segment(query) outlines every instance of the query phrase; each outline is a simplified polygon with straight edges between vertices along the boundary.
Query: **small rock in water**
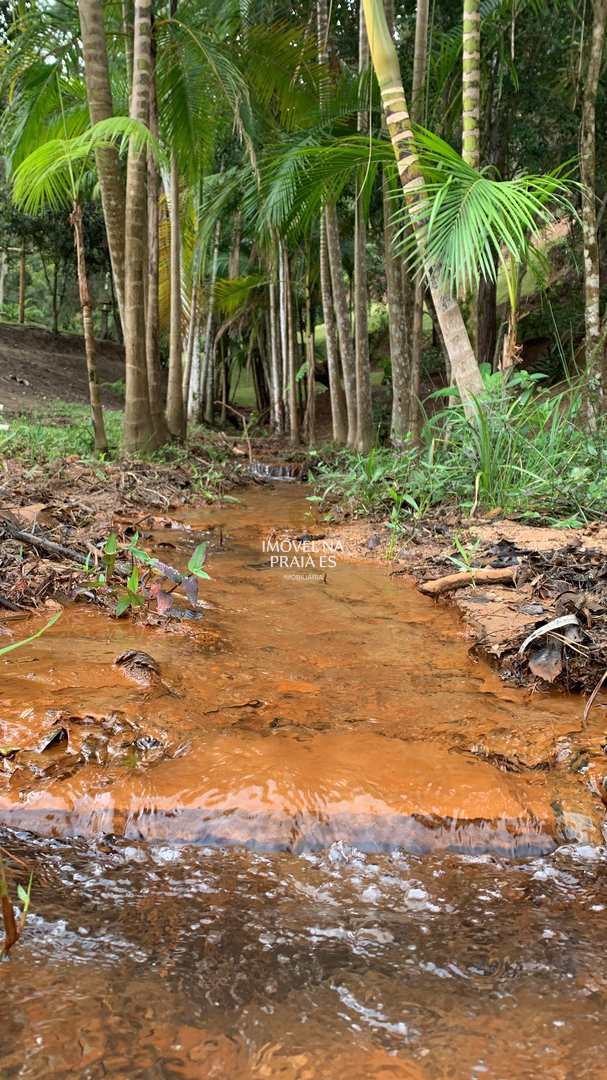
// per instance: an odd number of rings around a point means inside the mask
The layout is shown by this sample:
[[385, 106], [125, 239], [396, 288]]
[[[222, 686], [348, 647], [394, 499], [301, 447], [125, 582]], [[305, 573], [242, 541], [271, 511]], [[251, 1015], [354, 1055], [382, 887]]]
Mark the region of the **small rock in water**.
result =
[[126, 676], [141, 685], [148, 687], [160, 676], [160, 669], [157, 661], [145, 652], [136, 650], [126, 650], [115, 659], [114, 664], [122, 670]]
[[559, 816], [559, 832], [565, 842], [570, 842], [586, 845], [601, 845], [601, 836], [598, 829], [590, 817], [584, 814], [563, 809]]

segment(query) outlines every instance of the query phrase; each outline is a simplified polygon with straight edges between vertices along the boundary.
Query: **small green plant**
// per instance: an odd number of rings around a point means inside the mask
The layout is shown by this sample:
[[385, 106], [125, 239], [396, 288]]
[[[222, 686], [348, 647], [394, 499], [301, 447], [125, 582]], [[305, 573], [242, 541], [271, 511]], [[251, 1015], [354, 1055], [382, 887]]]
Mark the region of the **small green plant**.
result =
[[99, 571], [91, 566], [91, 558], [87, 559], [86, 569], [90, 575], [87, 585], [88, 590], [109, 592], [116, 599], [115, 614], [118, 619], [130, 611], [134, 612], [155, 602], [157, 613], [166, 615], [173, 605], [174, 593], [180, 589], [191, 603], [196, 603], [198, 598], [198, 580], [210, 580], [210, 576], [203, 568], [206, 558], [208, 544], [202, 543], [196, 547], [187, 564], [187, 573], [183, 573], [175, 568], [155, 558], [139, 545], [139, 534], [135, 533], [128, 541], [120, 542], [114, 531], [105, 540], [101, 550], [103, 569]]
[[51, 617], [47, 624], [39, 629], [34, 633], [26, 638], [6, 646], [0, 648], [0, 657], [5, 655], [16, 649], [29, 644], [38, 638], [54, 625], [62, 615], [62, 610]]
[[132, 569], [127, 580], [126, 587], [126, 591], [120, 594], [117, 601], [115, 613], [117, 618], [123, 615], [130, 609], [134, 611], [145, 604], [145, 596], [141, 588], [139, 568], [136, 564]]
[[453, 543], [457, 551], [457, 555], [449, 556], [449, 560], [461, 571], [469, 572], [476, 564], [476, 557], [482, 542], [478, 537], [466, 543], [457, 532], [453, 534]]

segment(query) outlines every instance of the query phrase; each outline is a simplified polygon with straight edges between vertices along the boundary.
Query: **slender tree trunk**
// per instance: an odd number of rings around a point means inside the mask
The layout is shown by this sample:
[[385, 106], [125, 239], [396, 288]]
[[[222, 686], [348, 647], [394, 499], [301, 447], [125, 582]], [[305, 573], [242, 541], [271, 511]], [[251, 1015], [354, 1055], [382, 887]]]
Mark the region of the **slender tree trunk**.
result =
[[[480, 163], [480, 0], [463, 0], [463, 54], [462, 77], [462, 159], [473, 168], [478, 170]], [[465, 298], [465, 306], [468, 312], [468, 323], [478, 359], [478, 330], [479, 304], [478, 289], [470, 287]]]
[[289, 259], [285, 250], [285, 283], [287, 318], [288, 358], [288, 396], [289, 418], [289, 431], [291, 444], [297, 445], [300, 440], [300, 422], [297, 395], [297, 383], [296, 379], [297, 373], [297, 345], [295, 319]]
[[281, 367], [277, 299], [277, 285], [276, 281], [277, 273], [278, 246], [274, 241], [272, 248], [269, 289], [270, 354], [271, 364], [271, 424], [273, 432], [280, 435], [284, 430], [281, 388]]
[[18, 305], [19, 323], [23, 325], [25, 323], [26, 305], [26, 249], [24, 240], [21, 247], [19, 262], [19, 286]]
[[182, 388], [182, 309], [181, 286], [181, 241], [179, 176], [176, 162], [174, 156], [171, 163], [169, 212], [170, 218], [170, 318], [169, 363], [166, 416], [168, 428], [172, 435], [179, 439], [183, 439], [185, 435], [185, 421]]
[[409, 423], [410, 366], [409, 362], [406, 319], [407, 311], [400, 265], [394, 250], [394, 228], [392, 224], [392, 217], [394, 213], [394, 204], [390, 197], [388, 178], [384, 175], [382, 188], [384, 228], [384, 260], [386, 279], [386, 295], [388, 308], [392, 396], [391, 437], [394, 442], [401, 442], [407, 434]]
[[[385, 169], [382, 184], [384, 239], [384, 260], [386, 279], [386, 294], [388, 310], [391, 369], [392, 399], [391, 437], [394, 442], [401, 442], [407, 434], [409, 423], [410, 367], [409, 344], [407, 330], [407, 315], [412, 315], [412, 303], [407, 307], [403, 278], [408, 269], [395, 253], [393, 219], [396, 207], [391, 195], [388, 175]], [[392, 31], [394, 18], [392, 0], [385, 0], [384, 4], [388, 26]]]
[[[96, 150], [96, 164], [113, 275], [115, 292], [121, 319], [124, 314], [125, 243], [125, 187], [117, 147], [108, 147]], [[102, 0], [78, 0], [88, 105], [92, 122], [96, 123], [113, 116], [113, 105], [107, 51]]]
[[0, 253], [0, 314], [3, 311], [5, 302], [5, 292], [6, 276], [8, 268], [8, 263], [6, 251], [3, 249]]
[[187, 412], [189, 401], [189, 392], [192, 380], [192, 371], [194, 364], [195, 343], [199, 336], [198, 288], [193, 284], [190, 297], [190, 315], [185, 352], [185, 364], [183, 365], [182, 386], [183, 410]]
[[132, 4], [131, 0], [121, 0], [122, 29], [124, 40], [125, 63], [128, 93], [129, 97], [132, 89], [133, 75], [133, 35], [131, 30], [132, 18]]
[[479, 169], [480, 163], [480, 0], [463, 0], [463, 75], [462, 98], [462, 159], [475, 169]]
[[87, 273], [82, 222], [82, 210], [79, 204], [75, 202], [70, 219], [74, 232], [80, 305], [81, 309], [88, 379], [88, 385], [93, 424], [95, 450], [101, 453], [107, 452], [108, 448], [101, 402], [96, 359], [96, 351], [90, 294]]
[[282, 361], [281, 370], [282, 380], [280, 389], [281, 395], [281, 411], [283, 419], [283, 430], [286, 431], [288, 419], [288, 383], [289, 361], [288, 317], [287, 308], [287, 295], [285, 277], [285, 262], [286, 254], [283, 241], [279, 238], [278, 245], [279, 327], [280, 331], [280, 341]]
[[602, 397], [607, 393], [607, 374], [604, 358], [597, 355], [601, 335], [600, 322], [600, 266], [597, 233], [596, 186], [596, 102], [603, 54], [607, 13], [607, 0], [592, 0], [593, 18], [582, 107], [581, 151], [580, 156], [581, 179], [585, 189], [582, 204], [582, 219], [584, 266], [585, 319], [585, 350], [588, 376], [593, 377], [593, 367], [602, 377]]
[[[169, 434], [164, 414], [163, 389], [163, 381], [160, 360], [159, 268], [159, 219], [160, 179], [157, 164], [151, 150], [147, 157], [147, 216], [148, 232], [147, 255], [148, 259], [147, 276], [146, 360], [151, 417], [156, 441], [160, 446], [167, 441]], [[155, 66], [155, 53], [153, 48], [152, 57], [152, 75], [150, 93], [149, 127], [153, 136], [158, 137], [157, 109], [154, 74]]]
[[52, 290], [52, 331], [54, 335], [57, 335], [59, 331], [59, 314], [58, 291], [58, 266], [55, 259], [53, 263]]
[[346, 444], [347, 434], [346, 402], [340, 372], [338, 337], [333, 300], [327, 244], [325, 217], [323, 213], [320, 220], [319, 263], [321, 294], [325, 332], [325, 337], [331, 408], [333, 441], [340, 445]]
[[[410, 368], [408, 414], [408, 425], [413, 438], [418, 440], [420, 425], [420, 408], [419, 401], [423, 344], [424, 284], [421, 274], [417, 273], [405, 264], [403, 273], [411, 279], [405, 284], [405, 295], [410, 297], [412, 304], [412, 314], [410, 330]], [[418, 0], [416, 8], [416, 17], [411, 117], [414, 123], [423, 124], [425, 117], [425, 92], [427, 65], [429, 0]]]
[[314, 321], [312, 310], [310, 284], [310, 255], [308, 250], [306, 261], [305, 315], [305, 351], [307, 366], [307, 392], [306, 425], [307, 441], [310, 446], [315, 445], [316, 435], [316, 386]]
[[[127, 450], [145, 450], [154, 444], [155, 437], [150, 412], [145, 344], [144, 305], [144, 257], [146, 245], [146, 185], [147, 163], [145, 151], [129, 146], [127, 165], [125, 231], [125, 277], [124, 324], [126, 384], [124, 434], [124, 445]], [[146, 125], [149, 117], [151, 62], [151, 0], [134, 0], [133, 82], [130, 115]]]
[[353, 347], [347, 289], [344, 281], [338, 223], [336, 209], [334, 203], [328, 203], [325, 208], [325, 222], [332, 292], [342, 366], [343, 382], [346, 402], [347, 422], [347, 444], [353, 448], [356, 443], [357, 420], [355, 355]]
[[[395, 153], [400, 178], [407, 204], [410, 208], [414, 225], [416, 221], [415, 209], [423, 197], [422, 191], [424, 184], [415, 147], [396, 51], [388, 29], [381, 0], [364, 0], [370, 49], [380, 88], [388, 129]], [[430, 274], [430, 287], [444, 341], [448, 352], [453, 374], [465, 408], [471, 415], [474, 410], [471, 398], [482, 393], [483, 383], [459, 306], [454, 298]], [[423, 254], [423, 229], [418, 226], [416, 230], [417, 241]]]
[[[412, 83], [411, 108], [412, 117], [415, 123], [421, 123], [425, 112], [425, 89], [427, 65], [427, 49], [429, 14], [429, 0], [417, 0], [414, 51], [414, 63]], [[393, 29], [392, 25], [388, 22], [390, 33]]]
[[209, 424], [213, 422], [214, 412], [213, 333], [214, 311], [214, 294], [218, 268], [220, 233], [220, 225], [219, 220], [216, 226], [209, 289], [205, 338], [202, 367], [200, 396], [201, 406], [204, 410], [204, 418]]
[[[374, 441], [374, 432], [370, 369], [368, 322], [368, 284], [366, 242], [366, 225], [363, 202], [363, 191], [358, 182], [355, 209], [354, 305], [357, 420], [356, 447], [359, 452], [368, 453]], [[359, 19], [359, 75], [368, 69], [369, 63], [369, 47], [366, 32], [362, 0], [360, 0]], [[367, 132], [367, 117], [362, 111], [358, 113], [357, 124], [358, 131], [362, 133]]]
[[[347, 430], [346, 402], [341, 378], [338, 336], [333, 301], [326, 226], [326, 213], [323, 206], [320, 219], [319, 262], [320, 282], [324, 324], [332, 422], [332, 433], [334, 442], [342, 445], [346, 442]], [[328, 11], [327, 0], [317, 0], [317, 34], [318, 60], [321, 67], [320, 90], [319, 89], [321, 106], [329, 94], [329, 87], [326, 72], [328, 56]], [[337, 258], [337, 251], [333, 256]]]
[[497, 313], [496, 309], [497, 289], [497, 280], [492, 280], [481, 277], [479, 284], [478, 299], [477, 346], [477, 355], [479, 363], [488, 363], [491, 367], [494, 363], [497, 338]]

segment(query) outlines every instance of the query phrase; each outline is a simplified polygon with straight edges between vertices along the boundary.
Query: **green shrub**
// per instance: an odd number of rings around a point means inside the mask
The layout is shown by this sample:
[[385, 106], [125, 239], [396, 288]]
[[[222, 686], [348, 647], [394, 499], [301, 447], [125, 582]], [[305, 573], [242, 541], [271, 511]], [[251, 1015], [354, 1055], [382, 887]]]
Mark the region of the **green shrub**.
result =
[[324, 504], [337, 501], [352, 514], [393, 514], [398, 503], [399, 514], [420, 516], [439, 504], [453, 504], [466, 513], [497, 508], [526, 520], [539, 520], [558, 525], [579, 525], [603, 515], [607, 506], [607, 476], [603, 473], [607, 454], [607, 426], [601, 419], [595, 431], [589, 432], [584, 424], [581, 387], [569, 384], [561, 393], [549, 393], [541, 388], [541, 377], [522, 372], [505, 379], [501, 374], [485, 375], [485, 395], [475, 403], [473, 418], [467, 418], [460, 403], [445, 407], [425, 423], [421, 449], [374, 449], [368, 456], [342, 451], [316, 466], [316, 500]]

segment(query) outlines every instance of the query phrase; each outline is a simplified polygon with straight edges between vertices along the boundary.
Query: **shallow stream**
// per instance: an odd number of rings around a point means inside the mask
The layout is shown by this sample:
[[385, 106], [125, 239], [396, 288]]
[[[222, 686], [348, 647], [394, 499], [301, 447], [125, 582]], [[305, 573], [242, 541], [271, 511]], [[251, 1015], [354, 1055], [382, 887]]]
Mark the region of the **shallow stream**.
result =
[[[604, 1074], [607, 977], [607, 891], [597, 803], [554, 751], [580, 723], [580, 701], [507, 689], [490, 669], [472, 658], [457, 620], [379, 563], [351, 563], [335, 551], [335, 564], [299, 485], [249, 490], [237, 506], [190, 511], [179, 519], [188, 528], [155, 528], [151, 542], [162, 559], [182, 567], [201, 537], [212, 541], [203, 593], [213, 608], [173, 633], [113, 620], [85, 605], [73, 606], [47, 636], [0, 661], [2, 745], [32, 749], [28, 786], [17, 772], [0, 786], [0, 839], [13, 883], [34, 874], [32, 912], [23, 937], [1, 967], [0, 1077], [283, 1078], [287, 1080], [361, 1080], [365, 1078], [594, 1077]], [[160, 666], [160, 678], [142, 686], [113, 661], [128, 649], [148, 652]], [[273, 546], [287, 528], [298, 543], [287, 545], [288, 557], [313, 561], [281, 566]], [[52, 726], [65, 728], [65, 737], [42, 752]], [[54, 768], [37, 769], [42, 754]]]

